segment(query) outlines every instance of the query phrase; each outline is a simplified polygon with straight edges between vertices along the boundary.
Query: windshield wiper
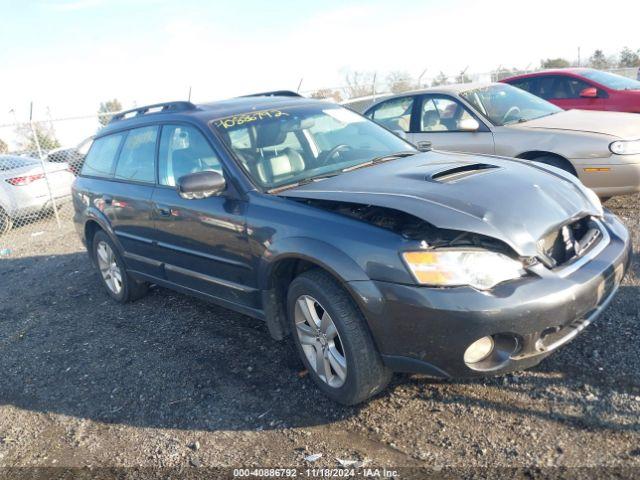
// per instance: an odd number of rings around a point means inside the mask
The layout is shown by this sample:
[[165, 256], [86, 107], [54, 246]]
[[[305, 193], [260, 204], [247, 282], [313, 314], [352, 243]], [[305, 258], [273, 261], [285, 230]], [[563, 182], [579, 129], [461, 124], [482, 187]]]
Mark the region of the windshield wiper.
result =
[[340, 171], [344, 173], [374, 165], [401, 158], [414, 155], [420, 152], [415, 151], [402, 151], [396, 153], [379, 156], [372, 159], [368, 161], [353, 166], [347, 167]]
[[333, 173], [325, 174], [304, 178], [298, 181], [288, 184], [273, 188], [268, 190], [267, 193], [277, 193], [288, 189], [297, 187], [305, 185], [319, 181], [339, 175], [342, 172], [335, 172]]

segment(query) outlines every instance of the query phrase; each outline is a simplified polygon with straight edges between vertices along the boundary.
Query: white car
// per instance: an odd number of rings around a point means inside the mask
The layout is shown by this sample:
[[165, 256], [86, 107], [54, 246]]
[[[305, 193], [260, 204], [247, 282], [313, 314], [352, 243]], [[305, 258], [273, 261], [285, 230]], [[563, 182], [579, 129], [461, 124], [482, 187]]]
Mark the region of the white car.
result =
[[37, 216], [53, 208], [52, 196], [58, 204], [70, 199], [71, 187], [75, 177], [66, 163], [58, 163], [44, 162], [28, 157], [5, 155], [0, 155], [0, 234], [8, 232], [17, 220]]

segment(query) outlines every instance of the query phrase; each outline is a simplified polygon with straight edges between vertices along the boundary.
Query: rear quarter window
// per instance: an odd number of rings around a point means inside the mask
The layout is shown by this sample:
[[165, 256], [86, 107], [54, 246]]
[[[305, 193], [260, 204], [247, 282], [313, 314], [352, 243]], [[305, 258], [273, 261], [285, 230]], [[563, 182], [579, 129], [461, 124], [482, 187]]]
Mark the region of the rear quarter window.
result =
[[107, 177], [112, 177], [117, 153], [125, 133], [119, 133], [99, 138], [94, 141], [86, 157], [83, 167], [80, 174], [86, 176]]

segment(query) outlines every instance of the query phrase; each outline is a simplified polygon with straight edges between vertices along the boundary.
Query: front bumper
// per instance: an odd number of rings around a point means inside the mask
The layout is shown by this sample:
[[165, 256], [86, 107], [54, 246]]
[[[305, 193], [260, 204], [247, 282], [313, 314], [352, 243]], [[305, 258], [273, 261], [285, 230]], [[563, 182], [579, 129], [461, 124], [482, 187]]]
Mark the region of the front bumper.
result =
[[582, 160], [573, 160], [578, 176], [583, 184], [595, 191], [602, 198], [620, 195], [632, 194], [640, 192], [640, 155], [630, 155], [621, 159], [621, 156], [614, 155], [602, 162], [597, 163], [594, 159]]
[[[499, 285], [490, 292], [481, 292], [469, 287], [445, 288], [439, 289], [374, 281], [350, 282], [349, 287], [354, 292], [385, 362], [392, 370], [424, 373], [438, 377], [465, 377], [500, 373], [528, 368], [538, 363], [553, 351], [573, 338], [601, 314], [613, 297], [629, 265], [631, 258], [631, 241], [627, 230], [614, 215], [607, 213], [603, 222], [610, 238], [609, 243], [599, 254], [570, 274], [561, 276], [549, 271], [541, 272], [542, 276], [532, 276]], [[464, 352], [470, 344], [484, 336], [494, 336], [496, 348], [488, 360], [468, 366], [464, 361]]]

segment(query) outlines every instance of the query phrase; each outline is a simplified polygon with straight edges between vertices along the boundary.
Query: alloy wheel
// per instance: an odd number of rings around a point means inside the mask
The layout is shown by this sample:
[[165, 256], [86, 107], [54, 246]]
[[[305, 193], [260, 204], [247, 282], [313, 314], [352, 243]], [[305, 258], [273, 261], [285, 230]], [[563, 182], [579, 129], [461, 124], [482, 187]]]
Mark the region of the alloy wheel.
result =
[[304, 353], [309, 363], [320, 379], [332, 387], [339, 388], [345, 383], [347, 372], [347, 362], [343, 344], [338, 333], [336, 326], [328, 313], [316, 299], [307, 295], [301, 295], [296, 301], [294, 315], [297, 335]]
[[123, 287], [122, 273], [116, 261], [115, 255], [110, 245], [104, 241], [100, 241], [97, 246], [96, 253], [99, 269], [107, 287], [114, 295], [119, 295]]

